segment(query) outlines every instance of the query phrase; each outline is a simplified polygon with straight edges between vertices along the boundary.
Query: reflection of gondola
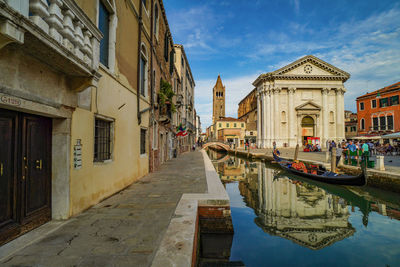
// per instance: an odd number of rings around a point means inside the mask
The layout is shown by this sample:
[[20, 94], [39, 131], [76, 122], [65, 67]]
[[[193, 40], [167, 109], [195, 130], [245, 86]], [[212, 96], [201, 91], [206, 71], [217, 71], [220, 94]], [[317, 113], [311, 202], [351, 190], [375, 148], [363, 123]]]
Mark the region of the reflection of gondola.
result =
[[296, 163], [292, 161], [283, 160], [278, 156], [274, 152], [273, 154], [274, 160], [284, 169], [291, 173], [307, 178], [318, 181], [327, 183], [345, 185], [355, 185], [360, 186], [365, 185], [366, 181], [364, 171], [360, 175], [356, 176], [340, 174], [338, 174], [328, 171], [319, 169], [319, 168], [312, 170], [306, 168], [304, 164], [300, 162], [299, 165], [303, 165], [303, 169], [297, 169], [293, 167]]
[[336, 185], [331, 185], [308, 179], [298, 176], [287, 176], [280, 174], [279, 176], [292, 179], [292, 180], [296, 180], [304, 182], [309, 184], [314, 185], [324, 190], [329, 193], [340, 197], [344, 199], [348, 202], [353, 206], [355, 206], [359, 208], [363, 215], [363, 224], [366, 226], [368, 223], [368, 216], [371, 209], [371, 205], [369, 201], [362, 197], [349, 190], [344, 187]]

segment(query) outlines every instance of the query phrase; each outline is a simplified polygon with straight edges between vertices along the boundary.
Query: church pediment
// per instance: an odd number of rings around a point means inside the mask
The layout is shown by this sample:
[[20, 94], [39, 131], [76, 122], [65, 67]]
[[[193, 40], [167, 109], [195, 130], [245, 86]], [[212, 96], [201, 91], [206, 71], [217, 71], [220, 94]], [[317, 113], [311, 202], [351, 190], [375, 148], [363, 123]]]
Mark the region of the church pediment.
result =
[[312, 55], [308, 55], [294, 62], [275, 71], [263, 74], [258, 77], [252, 84], [257, 87], [261, 81], [274, 80], [278, 79], [281, 80], [338, 80], [344, 82], [350, 78], [350, 74]]
[[295, 110], [299, 111], [300, 110], [310, 111], [311, 110], [315, 111], [319, 111], [321, 110], [321, 106], [318, 105], [311, 101], [309, 101], [307, 102], [302, 104], [296, 107]]

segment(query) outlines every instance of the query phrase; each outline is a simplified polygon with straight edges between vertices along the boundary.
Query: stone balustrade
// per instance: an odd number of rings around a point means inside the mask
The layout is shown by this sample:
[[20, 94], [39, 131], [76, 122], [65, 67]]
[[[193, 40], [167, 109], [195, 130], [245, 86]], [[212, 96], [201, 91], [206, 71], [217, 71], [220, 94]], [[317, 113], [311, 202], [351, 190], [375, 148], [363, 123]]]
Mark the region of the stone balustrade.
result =
[[64, 56], [70, 57], [71, 53], [81, 61], [80, 64], [86, 65], [92, 70], [97, 70], [99, 63], [99, 49], [101, 34], [97, 27], [93, 24], [83, 11], [78, 7], [74, 0], [0, 0], [13, 9], [28, 19], [36, 26], [33, 30], [40, 31], [55, 41], [61, 46], [67, 49], [70, 53], [65, 53]]

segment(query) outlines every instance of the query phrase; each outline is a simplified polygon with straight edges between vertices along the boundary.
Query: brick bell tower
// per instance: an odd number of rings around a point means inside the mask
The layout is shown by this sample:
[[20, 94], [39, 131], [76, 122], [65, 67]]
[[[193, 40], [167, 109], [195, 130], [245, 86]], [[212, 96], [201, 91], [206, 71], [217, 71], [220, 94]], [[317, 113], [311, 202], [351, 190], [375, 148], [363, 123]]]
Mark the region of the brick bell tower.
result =
[[221, 117], [225, 117], [225, 86], [223, 86], [222, 81], [220, 76], [219, 74], [215, 85], [213, 89], [213, 124], [214, 124], [216, 120], [220, 119]]

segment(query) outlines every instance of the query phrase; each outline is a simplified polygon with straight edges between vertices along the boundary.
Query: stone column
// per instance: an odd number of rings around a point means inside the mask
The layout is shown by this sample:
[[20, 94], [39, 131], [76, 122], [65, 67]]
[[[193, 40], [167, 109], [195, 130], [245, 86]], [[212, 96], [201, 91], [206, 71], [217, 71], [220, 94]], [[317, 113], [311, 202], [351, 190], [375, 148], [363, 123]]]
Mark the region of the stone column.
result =
[[302, 118], [302, 114], [297, 114], [297, 142], [299, 145], [301, 147], [303, 143], [302, 136], [302, 128], [301, 124]]
[[[321, 142], [322, 142], [322, 135], [321, 137], [322, 133], [322, 128], [320, 124], [320, 115], [318, 114], [316, 114], [316, 136], [320, 138], [320, 142]], [[323, 145], [322, 143], [321, 143], [322, 144], [320, 144], [322, 149]]]
[[274, 134], [274, 138], [276, 142], [277, 146], [282, 146], [282, 144], [280, 136], [281, 136], [279, 132], [280, 128], [280, 117], [281, 119], [280, 110], [280, 96], [281, 88], [277, 87], [274, 90], [274, 119], [274, 130], [275, 128]]
[[292, 87], [288, 87], [288, 103], [287, 107], [288, 117], [288, 125], [287, 123], [288, 131], [288, 141], [289, 147], [295, 147], [297, 143], [296, 139], [295, 138], [295, 131], [294, 131], [296, 123], [295, 118], [294, 100], [293, 100], [296, 89], [297, 88]]
[[336, 115], [336, 136], [339, 142], [340, 139], [340, 141], [344, 139], [344, 97], [343, 97], [345, 90], [344, 88], [338, 88], [336, 92], [336, 101], [337, 106]]
[[274, 88], [270, 88], [270, 95], [269, 93], [270, 99], [269, 103], [270, 107], [270, 112], [269, 116], [270, 124], [270, 133], [269, 138], [270, 136], [269, 146], [267, 147], [272, 147], [272, 144], [275, 140], [275, 129], [274, 125], [275, 121], [274, 114], [275, 116], [274, 110], [275, 112], [274, 97]]
[[329, 110], [328, 105], [328, 100], [329, 88], [323, 88], [322, 91], [322, 122], [323, 128], [322, 130], [323, 134], [323, 138], [321, 139], [322, 145], [321, 143], [321, 147], [326, 147], [326, 142], [329, 137], [329, 131], [328, 116]]
[[266, 122], [266, 126], [265, 130], [266, 132], [266, 136], [264, 144], [264, 148], [270, 147], [269, 146], [271, 135], [271, 124], [270, 115], [271, 111], [270, 100], [270, 93], [269, 88], [266, 88], [265, 97], [265, 104], [266, 114], [265, 118]]
[[269, 128], [269, 106], [267, 102], [268, 102], [268, 96], [264, 86], [263, 95], [263, 107], [262, 105], [263, 113], [263, 133], [262, 144], [262, 148], [266, 148], [268, 136]]
[[261, 100], [261, 96], [259, 90], [257, 93], [257, 147], [261, 147], [260, 137], [262, 137], [262, 133], [261, 135], [262, 130], [261, 125], [262, 125], [261, 120], [261, 115], [262, 111], [261, 106], [262, 108]]

